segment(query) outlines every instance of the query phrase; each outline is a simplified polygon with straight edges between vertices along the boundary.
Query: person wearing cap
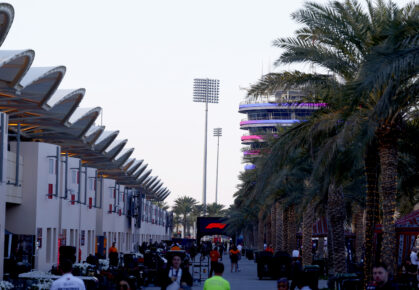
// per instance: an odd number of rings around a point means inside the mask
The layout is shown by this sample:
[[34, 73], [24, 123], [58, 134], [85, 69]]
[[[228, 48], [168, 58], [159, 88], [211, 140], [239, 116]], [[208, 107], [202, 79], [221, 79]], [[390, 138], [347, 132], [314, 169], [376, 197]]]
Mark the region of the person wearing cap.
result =
[[181, 250], [181, 249], [178, 243], [177, 243], [170, 249], [173, 251], [177, 251]]
[[230, 290], [230, 284], [227, 280], [222, 277], [222, 275], [224, 271], [224, 266], [221, 262], [216, 262], [213, 267], [215, 275], [205, 281], [203, 290]]
[[287, 278], [280, 278], [279, 280], [278, 278], [277, 285], [277, 289], [280, 290], [289, 290], [289, 283]]

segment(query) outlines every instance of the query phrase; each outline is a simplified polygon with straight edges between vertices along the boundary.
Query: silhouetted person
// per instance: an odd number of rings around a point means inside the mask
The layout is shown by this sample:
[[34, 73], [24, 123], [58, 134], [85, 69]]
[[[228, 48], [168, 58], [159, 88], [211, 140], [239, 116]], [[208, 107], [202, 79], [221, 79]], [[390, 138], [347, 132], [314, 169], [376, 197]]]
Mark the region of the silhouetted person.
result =
[[62, 277], [58, 279], [52, 283], [51, 290], [63, 290], [67, 289], [78, 290], [84, 290], [86, 289], [84, 283], [81, 279], [78, 278], [73, 276], [71, 272], [72, 270], [72, 263], [69, 259], [64, 259], [60, 261], [59, 269], [60, 269], [62, 273]]

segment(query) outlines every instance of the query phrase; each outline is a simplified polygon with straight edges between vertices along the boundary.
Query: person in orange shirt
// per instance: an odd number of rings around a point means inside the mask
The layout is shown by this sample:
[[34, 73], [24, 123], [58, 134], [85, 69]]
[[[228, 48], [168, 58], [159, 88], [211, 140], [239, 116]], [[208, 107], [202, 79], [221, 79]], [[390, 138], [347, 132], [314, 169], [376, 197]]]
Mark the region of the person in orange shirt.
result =
[[111, 247], [109, 249], [109, 253], [117, 253], [118, 251], [115, 245], [117, 244], [114, 242], [113, 242]]
[[268, 244], [270, 245], [265, 249], [265, 251], [270, 252], [273, 254], [274, 254], [274, 250], [272, 246], [272, 244]]
[[229, 252], [231, 263], [231, 272], [233, 272], [233, 269], [235, 265], [235, 272], [239, 271], [238, 270], [238, 264], [239, 256], [240, 252], [235, 245], [233, 245]]
[[217, 250], [215, 246], [210, 252], [209, 254], [211, 261], [211, 263], [209, 277], [213, 277], [212, 276], [214, 270], [214, 266], [217, 264], [220, 257], [220, 253]]
[[111, 247], [109, 249], [109, 257], [110, 265], [115, 267], [118, 266], [118, 251], [115, 245], [117, 243], [113, 242]]

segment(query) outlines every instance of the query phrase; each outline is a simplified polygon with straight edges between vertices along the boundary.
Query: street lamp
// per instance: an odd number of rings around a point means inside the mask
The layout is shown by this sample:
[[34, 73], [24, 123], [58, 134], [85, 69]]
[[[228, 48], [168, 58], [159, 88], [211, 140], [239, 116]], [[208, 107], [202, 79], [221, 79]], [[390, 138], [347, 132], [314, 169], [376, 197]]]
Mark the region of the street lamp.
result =
[[219, 80], [213, 79], [194, 79], [193, 98], [193, 102], [198, 102], [205, 103], [205, 121], [204, 144], [204, 158], [203, 181], [203, 196], [204, 216], [206, 213], [206, 188], [207, 154], [207, 144], [208, 110], [208, 103], [218, 103], [219, 99]]
[[215, 203], [217, 203], [218, 191], [218, 173], [219, 149], [219, 139], [222, 135], [222, 128], [214, 128], [213, 131], [213, 136], [216, 137], [217, 137], [217, 157], [216, 174], [216, 181], [215, 198]]

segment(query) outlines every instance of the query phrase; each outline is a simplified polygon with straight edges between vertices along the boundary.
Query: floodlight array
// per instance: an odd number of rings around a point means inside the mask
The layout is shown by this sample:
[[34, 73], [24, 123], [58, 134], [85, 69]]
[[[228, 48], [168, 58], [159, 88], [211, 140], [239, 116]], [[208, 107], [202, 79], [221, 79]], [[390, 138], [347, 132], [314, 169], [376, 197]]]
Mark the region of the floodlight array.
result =
[[214, 128], [213, 131], [213, 136], [216, 137], [221, 137], [222, 135], [222, 128]]
[[194, 79], [194, 84], [193, 101], [195, 102], [199, 102], [218, 103], [219, 101], [219, 80], [213, 79]]

